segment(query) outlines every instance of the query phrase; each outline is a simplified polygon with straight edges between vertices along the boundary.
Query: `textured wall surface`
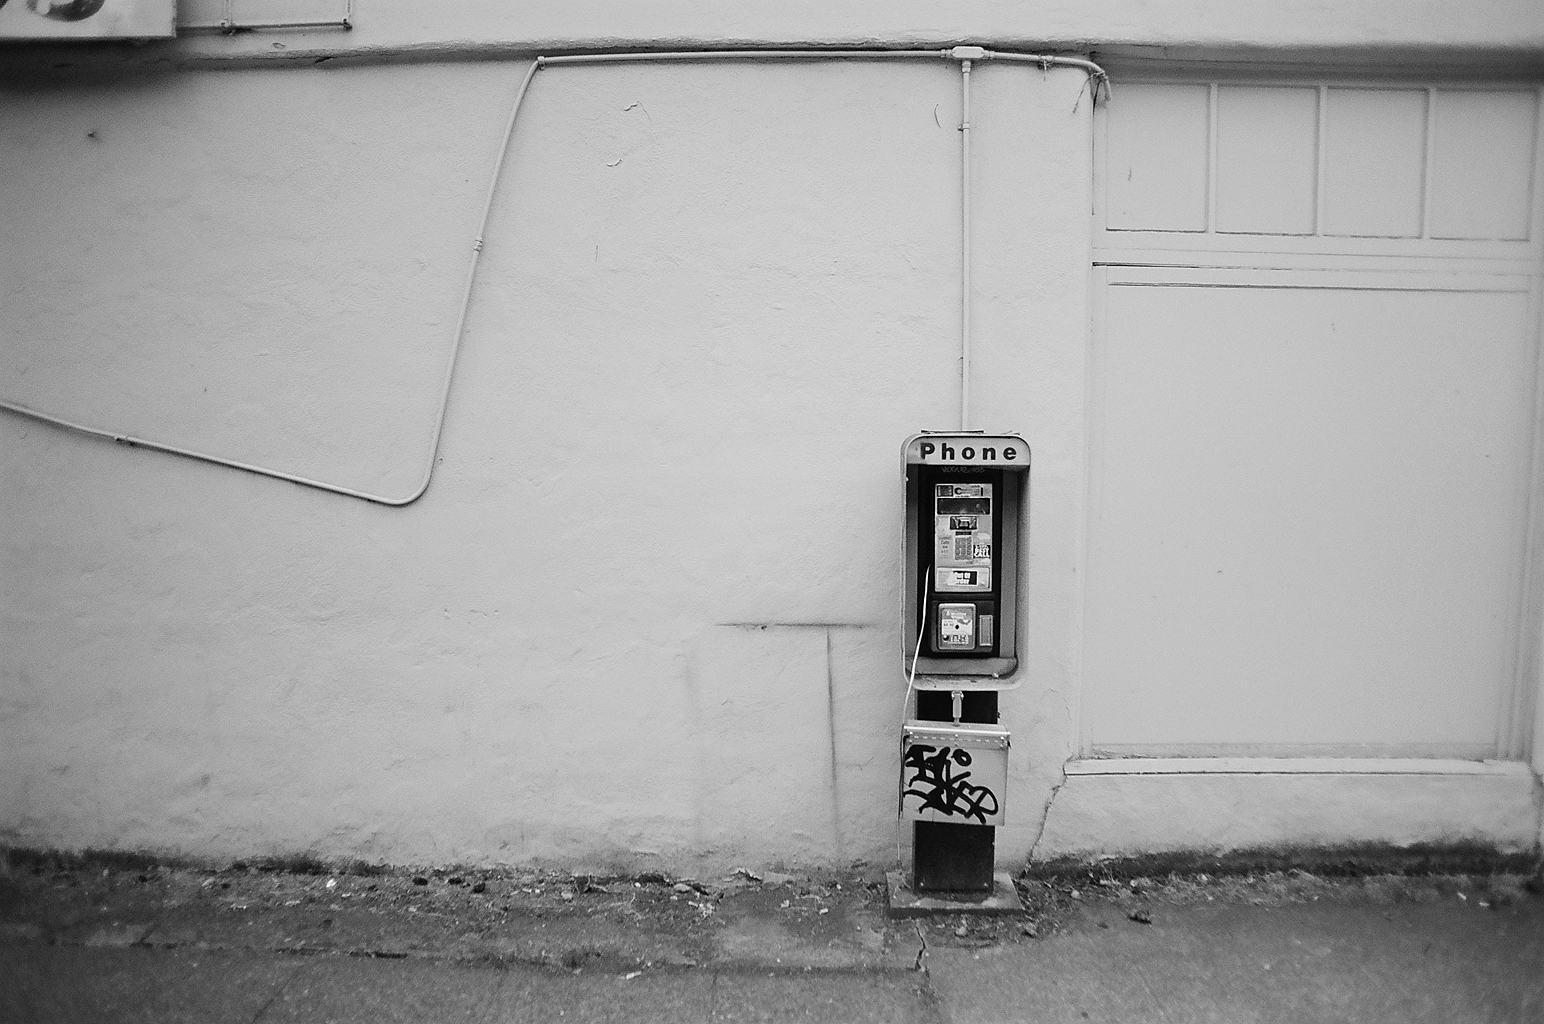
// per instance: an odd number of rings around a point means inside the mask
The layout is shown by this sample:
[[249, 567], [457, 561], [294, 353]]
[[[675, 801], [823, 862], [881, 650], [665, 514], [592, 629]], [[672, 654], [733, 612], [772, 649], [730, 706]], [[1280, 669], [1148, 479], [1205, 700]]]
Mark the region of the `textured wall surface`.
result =
[[[1132, 44], [1151, 47], [1259, 47], [1388, 49], [1450, 47], [1519, 51], [1544, 47], [1544, 10], [1531, 0], [1286, 0], [1241, 3], [1230, 0], [1119, 0], [1093, 5], [1064, 0], [837, 0], [761, 5], [707, 5], [658, 0], [621, 4], [611, 0], [539, 0], [513, 5], [497, 0], [473, 0], [453, 5], [427, 5], [409, 0], [374, 0], [356, 5], [354, 28], [345, 45], [363, 47], [504, 43], [538, 48], [727, 43], [926, 44], [973, 41], [1004, 45], [1035, 44], [1072, 48]], [[194, 45], [200, 52], [270, 52], [272, 39], [259, 35], [242, 38], [207, 37]], [[277, 5], [261, 0], [238, 0], [235, 11], [251, 20], [272, 20]], [[320, 18], [342, 11], [344, 0], [313, 0]], [[293, 17], [298, 5], [282, 4], [284, 15]], [[338, 45], [334, 40], [311, 40], [305, 45]]]
[[[432, 485], [421, 502], [395, 510], [0, 416], [0, 844], [151, 849], [208, 857], [304, 851], [403, 862], [494, 861], [681, 868], [886, 860], [894, 853], [898, 730], [904, 686], [897, 619], [901, 439], [958, 423], [959, 73], [943, 61], [552, 67], [536, 75], [495, 202]], [[432, 62], [457, 53], [752, 43], [1200, 47], [1204, 52], [1372, 50], [1440, 58], [1544, 51], [1544, 9], [1530, 2], [1051, 3], [783, 5], [707, 12], [689, 5], [465, 4], [453, 10], [376, 0], [347, 33], [204, 35], [133, 48], [18, 52], [0, 68], [0, 396], [103, 427], [390, 495], [410, 493], [423, 472], [472, 239], [522, 61]], [[1024, 685], [1001, 702], [1014, 742], [1000, 858], [1236, 842], [1477, 837], [1517, 846], [1540, 832], [1537, 782], [1523, 774], [1417, 782], [1277, 776], [1260, 785], [1213, 779], [1062, 777], [1079, 748], [1089, 309], [1091, 108], [1082, 73], [986, 64], [976, 72], [974, 427], [1023, 432], [1034, 449], [1022, 598]], [[424, 63], [318, 63], [304, 54], [417, 49]]]
[[[904, 688], [896, 618], [901, 439], [918, 428], [958, 422], [958, 69], [944, 63], [552, 68], [535, 78], [495, 206], [433, 486], [418, 504], [395, 510], [0, 417], [0, 840], [20, 844], [168, 849], [207, 857], [294, 850], [405, 861], [558, 859], [568, 863], [833, 862], [893, 850], [897, 731]], [[199, 73], [35, 83], [9, 89], [0, 110], [4, 396], [96, 425], [387, 493], [410, 491], [422, 464], [481, 196], [522, 63]], [[1026, 687], [1004, 704], [1015, 739], [1005, 858], [1022, 858], [1075, 736], [1072, 726], [1088, 231], [1089, 100], [1081, 72], [991, 66], [977, 74], [976, 426], [1021, 431], [1036, 442], [1028, 562]]]

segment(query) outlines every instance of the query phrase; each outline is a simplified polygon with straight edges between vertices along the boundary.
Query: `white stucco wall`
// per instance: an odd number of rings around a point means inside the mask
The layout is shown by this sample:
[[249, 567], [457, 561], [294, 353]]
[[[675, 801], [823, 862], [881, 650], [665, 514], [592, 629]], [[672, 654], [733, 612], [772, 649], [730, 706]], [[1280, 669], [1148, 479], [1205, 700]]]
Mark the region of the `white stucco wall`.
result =
[[[501, 182], [432, 487], [421, 502], [398, 511], [80, 436], [0, 413], [0, 844], [166, 850], [206, 858], [297, 851], [395, 861], [503, 861], [694, 867], [775, 861], [806, 865], [892, 857], [900, 676], [896, 586], [902, 437], [958, 419], [958, 70], [953, 64], [826, 63], [552, 68], [537, 75]], [[524, 60], [435, 61], [605, 47], [752, 45], [984, 45], [1193, 55], [1374, 55], [1447, 64], [1477, 53], [1517, 62], [1544, 51], [1544, 10], [1532, 2], [1135, 3], [824, 4], [705, 10], [687, 5], [464, 4], [453, 9], [371, 0], [351, 31], [194, 35], [149, 46], [6, 50], [0, 97], [0, 396], [105, 427], [370, 490], [410, 492], [421, 470], [481, 197]], [[1381, 781], [1063, 779], [1079, 748], [1091, 131], [1082, 74], [988, 64], [976, 70], [975, 426], [1022, 432], [1035, 448], [1027, 540], [1025, 685], [1001, 704], [1014, 741], [1000, 859], [1247, 842], [1488, 839], [1514, 849], [1540, 833], [1537, 783], [1516, 773], [1398, 790], [1406, 813], [1363, 828], [1364, 809], [1389, 800]], [[1265, 798], [1291, 810], [1237, 827], [1220, 819]], [[1480, 809], [1411, 829], [1449, 796]], [[1335, 797], [1335, 815], [1311, 819], [1319, 792]]]
[[[1065, 0], [928, 0], [805, 2], [768, 5], [701, 5], [669, 0], [620, 4], [610, 0], [579, 2], [540, 0], [514, 5], [495, 0], [475, 0], [454, 5], [426, 5], [408, 0], [371, 0], [355, 3], [353, 31], [341, 39], [306, 38], [303, 47], [414, 48], [500, 44], [534, 49], [642, 46], [753, 44], [931, 45], [971, 40], [1001, 46], [1029, 44], [1067, 48], [1136, 46], [1208, 50], [1239, 48], [1351, 49], [1368, 52], [1444, 48], [1523, 52], [1544, 46], [1544, 14], [1532, 0], [1284, 0], [1240, 3], [1227, 0], [1118, 0], [1093, 6]], [[307, 4], [236, 0], [237, 22], [289, 19], [309, 9], [320, 21], [341, 16], [345, 0], [313, 0]], [[273, 35], [207, 37], [191, 44], [185, 38], [171, 47], [207, 53], [272, 53]], [[217, 21], [220, 9], [207, 1], [187, 7], [183, 21]]]
[[623, 5], [606, 1], [572, 4], [545, 2], [513, 8], [493, 0], [465, 4], [452, 16], [431, 12], [406, 0], [370, 4], [381, 23], [381, 41], [486, 37], [554, 41], [613, 39], [727, 41], [909, 41], [977, 38], [1001, 41], [1041, 41], [1072, 45], [1090, 44], [1315, 46], [1412, 45], [1537, 46], [1544, 41], [1544, 14], [1525, 0], [1489, 0], [1465, 5], [1446, 0], [1368, 0], [1229, 3], [1225, 0], [1173, 0], [1160, 4], [1131, 0], [1092, 6], [1060, 0], [975, 0], [961, 4], [934, 0], [816, 2], [710, 9], [671, 1]]
[[[902, 700], [896, 594], [901, 439], [958, 420], [958, 69], [944, 63], [552, 68], [536, 77], [496, 202], [433, 485], [419, 504], [393, 510], [3, 416], [0, 452], [0, 842], [159, 849], [210, 857], [292, 850], [403, 861], [559, 860], [568, 863], [836, 862], [893, 851], [897, 732]], [[476, 63], [375, 68], [218, 72], [14, 86], [2, 104], [4, 397], [113, 429], [393, 494], [410, 489], [422, 460], [481, 195], [521, 64]], [[1034, 438], [1026, 687], [1003, 704], [1016, 740], [1005, 860], [1023, 857], [1062, 761], [1071, 754], [1086, 299], [1089, 103], [1081, 72], [989, 67], [977, 74], [976, 424]]]

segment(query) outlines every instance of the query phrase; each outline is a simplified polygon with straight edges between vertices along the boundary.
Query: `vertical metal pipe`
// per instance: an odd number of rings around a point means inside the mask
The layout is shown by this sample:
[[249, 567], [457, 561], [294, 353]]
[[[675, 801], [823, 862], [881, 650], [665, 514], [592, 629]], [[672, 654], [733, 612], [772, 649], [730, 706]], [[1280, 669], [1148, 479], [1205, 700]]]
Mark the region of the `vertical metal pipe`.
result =
[[969, 430], [970, 421], [971, 317], [971, 204], [972, 182], [971, 178], [970, 109], [972, 60], [961, 60], [962, 86], [961, 150], [962, 200], [961, 256], [962, 260], [961, 281], [961, 353], [960, 430]]

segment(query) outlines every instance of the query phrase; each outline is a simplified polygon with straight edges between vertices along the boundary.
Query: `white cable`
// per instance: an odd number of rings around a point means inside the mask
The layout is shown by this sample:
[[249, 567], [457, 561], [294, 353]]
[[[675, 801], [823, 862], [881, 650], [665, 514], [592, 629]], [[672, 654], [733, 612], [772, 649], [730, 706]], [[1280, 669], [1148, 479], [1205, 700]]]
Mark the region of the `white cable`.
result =
[[[1097, 64], [1080, 58], [987, 51], [974, 46], [935, 50], [825, 50], [819, 49], [686, 51], [536, 56], [524, 76], [513, 102], [495, 162], [469, 264], [429, 446], [429, 456], [417, 488], [403, 497], [390, 497], [148, 439], [96, 428], [0, 398], [0, 409], [94, 437], [202, 461], [392, 507], [407, 506], [422, 497], [431, 482], [455, 370], [493, 201], [518, 114], [535, 73], [543, 66], [653, 61], [888, 59], [961, 59], [968, 69], [969, 60], [957, 55], [969, 50], [971, 60], [994, 59], [1051, 66], [1077, 67], [1098, 80], [1109, 96], [1108, 75]], [[962, 312], [962, 395], [961, 418], [964, 425], [968, 410], [968, 357], [969, 310], [967, 297]], [[962, 159], [967, 182], [961, 210], [966, 218], [962, 247], [969, 247], [968, 147]], [[968, 250], [962, 279], [968, 296]], [[968, 129], [968, 106], [963, 120]]]
[[405, 497], [393, 498], [134, 436], [111, 432], [38, 411], [16, 403], [0, 400], [0, 408], [75, 431], [135, 447], [142, 447], [204, 461], [346, 496], [395, 507], [411, 504], [425, 493], [432, 477], [449, 396], [450, 388], [472, 295], [486, 231], [500, 175], [519, 111], [534, 74], [542, 62], [538, 57], [531, 65], [522, 81], [512, 106], [489, 182], [481, 219], [473, 245], [450, 352], [444, 373], [427, 463], [418, 486]]
[[[903, 700], [902, 719], [902, 742], [901, 757], [904, 763], [905, 751], [905, 723], [908, 718], [907, 713], [910, 707], [917, 664], [920, 656], [920, 648], [926, 634], [927, 620], [927, 596], [933, 568], [930, 564], [924, 572], [921, 597], [922, 615], [918, 633], [918, 638], [911, 663], [906, 694]], [[898, 868], [902, 866], [902, 830], [899, 824], [904, 814], [904, 790], [898, 796], [897, 811], [896, 850], [896, 863]], [[901, 787], [905, 786], [905, 768], [903, 762], [901, 774]]]
[[544, 65], [586, 64], [660, 61], [769, 60], [780, 59], [825, 60], [838, 59], [949, 59], [952, 51], [945, 49], [919, 50], [845, 50], [799, 49], [767, 50], [742, 49], [738, 50], [718, 50], [559, 55], [537, 58]]
[[914, 681], [922, 643], [926, 632], [927, 622], [927, 599], [928, 587], [932, 571], [932, 566], [928, 566], [924, 576], [921, 595], [922, 615], [919, 627], [917, 643], [915, 647], [908, 677], [907, 691], [903, 700], [902, 719], [903, 725], [907, 718], [914, 686]]
[[[905, 723], [908, 719], [908, 712], [914, 687], [915, 674], [921, 646], [926, 632], [927, 612], [927, 576], [925, 575], [922, 590], [922, 617], [918, 633], [918, 638], [911, 663], [906, 693], [903, 699], [902, 718], [902, 737], [901, 756], [902, 760], [901, 783], [903, 790], [898, 796], [897, 811], [896, 850], [896, 863], [898, 868], [902, 866], [902, 831], [899, 823], [904, 816], [905, 756]], [[929, 576], [931, 572], [931, 565], [928, 569]]]

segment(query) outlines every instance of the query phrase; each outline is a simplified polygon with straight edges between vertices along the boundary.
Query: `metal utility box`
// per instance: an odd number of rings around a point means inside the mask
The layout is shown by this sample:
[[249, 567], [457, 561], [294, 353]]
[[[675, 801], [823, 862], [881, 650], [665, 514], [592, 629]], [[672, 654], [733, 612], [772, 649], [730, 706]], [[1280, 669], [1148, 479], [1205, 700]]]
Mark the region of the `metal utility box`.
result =
[[1010, 739], [1008, 730], [997, 724], [962, 723], [910, 720], [903, 727], [902, 760], [902, 816], [913, 821], [995, 826], [1004, 824], [1007, 786], [1007, 762]]

